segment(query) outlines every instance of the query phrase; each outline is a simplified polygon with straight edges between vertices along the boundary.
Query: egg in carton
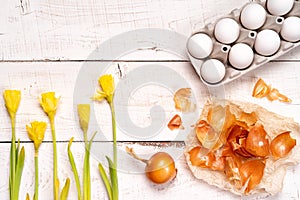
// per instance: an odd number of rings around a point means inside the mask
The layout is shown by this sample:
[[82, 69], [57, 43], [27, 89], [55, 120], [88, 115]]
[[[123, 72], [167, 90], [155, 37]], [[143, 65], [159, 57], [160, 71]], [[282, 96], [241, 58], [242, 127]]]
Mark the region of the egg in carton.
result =
[[231, 13], [221, 18], [214, 23], [207, 24], [205, 27], [191, 35], [187, 42], [187, 51], [191, 62], [202, 81], [209, 86], [219, 86], [230, 82], [276, 58], [282, 55], [300, 45], [300, 1], [296, 0], [263, 0], [259, 1], [246, 3], [242, 8], [233, 10]]

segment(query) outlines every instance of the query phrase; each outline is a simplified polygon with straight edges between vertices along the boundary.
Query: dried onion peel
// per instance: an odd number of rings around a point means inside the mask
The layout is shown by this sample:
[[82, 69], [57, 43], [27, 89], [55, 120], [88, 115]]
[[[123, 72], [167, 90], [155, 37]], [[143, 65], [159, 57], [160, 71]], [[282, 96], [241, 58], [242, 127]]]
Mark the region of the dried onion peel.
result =
[[239, 172], [241, 176], [242, 185], [243, 185], [247, 184], [244, 193], [245, 191], [245, 194], [249, 193], [252, 189], [260, 183], [262, 178], [264, 174], [265, 163], [263, 161], [259, 160], [247, 160], [240, 166], [239, 171]]
[[269, 155], [269, 139], [267, 138], [267, 134], [263, 126], [261, 125], [256, 125], [251, 128], [247, 137], [246, 142], [245, 149], [250, 153], [255, 156], [261, 157], [265, 157]]
[[278, 135], [271, 141], [270, 148], [271, 153], [274, 159], [276, 160], [280, 158], [286, 157], [296, 144], [296, 140], [294, 139], [290, 136], [290, 132], [285, 132]]
[[278, 100], [281, 102], [290, 103], [292, 100], [286, 96], [280, 93], [278, 89], [270, 87], [272, 86], [270, 85], [268, 85], [260, 78], [256, 83], [253, 90], [252, 95], [253, 97], [260, 98], [266, 97], [271, 101]]
[[[195, 127], [195, 131], [189, 135], [186, 144], [186, 156], [189, 166], [196, 177], [209, 183], [230, 191], [237, 194], [244, 194], [263, 193], [276, 194], [281, 188], [283, 184], [272, 184], [272, 182], [277, 182], [282, 183], [283, 177], [276, 175], [278, 168], [285, 171], [289, 165], [295, 165], [300, 162], [300, 158], [296, 155], [295, 151], [291, 151], [296, 145], [296, 140], [300, 139], [300, 125], [291, 120], [268, 111], [261, 107], [255, 104], [236, 102], [237, 104], [227, 101], [223, 107], [216, 104], [211, 103], [205, 106], [199, 119]], [[214, 134], [219, 134], [225, 138], [225, 143], [219, 143], [218, 148], [204, 148], [203, 144], [208, 135], [209, 130], [214, 130]], [[223, 167], [219, 169], [225, 173], [217, 174], [216, 170], [212, 168], [215, 159], [223, 162]], [[210, 123], [222, 123], [217, 121], [227, 109], [227, 113], [223, 123], [224, 127], [219, 128], [218, 124], [214, 125]], [[294, 132], [293, 136], [297, 138], [291, 138], [289, 132]], [[276, 158], [276, 168], [272, 166]], [[231, 187], [225, 182], [231, 182]], [[285, 129], [290, 131], [281, 133]], [[277, 151], [283, 148], [283, 152]], [[218, 126], [218, 130], [213, 129]], [[219, 102], [223, 105], [225, 102]], [[282, 157], [278, 155], [282, 153]], [[212, 116], [215, 114], [219, 116]]]
[[180, 129], [184, 129], [183, 125], [182, 127], [182, 122], [181, 118], [177, 113], [170, 121], [167, 126], [169, 126], [167, 127], [171, 130]]
[[182, 88], [178, 90], [175, 93], [173, 98], [175, 105], [176, 110], [186, 113], [189, 112], [194, 112], [196, 110], [196, 106], [195, 103], [192, 102], [191, 97], [191, 88]]

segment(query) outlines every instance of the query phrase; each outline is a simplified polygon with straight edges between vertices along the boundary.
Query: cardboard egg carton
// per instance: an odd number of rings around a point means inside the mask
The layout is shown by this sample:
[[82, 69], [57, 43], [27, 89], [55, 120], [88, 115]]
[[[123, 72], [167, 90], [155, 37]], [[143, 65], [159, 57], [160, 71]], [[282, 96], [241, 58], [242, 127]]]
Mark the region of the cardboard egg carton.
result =
[[[250, 2], [253, 3], [257, 3], [263, 6], [267, 13], [265, 22], [262, 27], [256, 30], [249, 30], [244, 28], [240, 20], [241, 10], [250, 3], [245, 4], [242, 8], [238, 9], [234, 9], [231, 13], [219, 19], [214, 23], [207, 24], [206, 26], [191, 35], [190, 38], [194, 35], [198, 33], [204, 33], [208, 35], [211, 39], [213, 43], [213, 48], [209, 56], [201, 59], [194, 57], [190, 52], [187, 45], [187, 51], [191, 62], [199, 76], [202, 81], [208, 86], [214, 87], [223, 85], [232, 81], [257, 68], [262, 66], [268, 62], [284, 54], [300, 45], [300, 40], [295, 42], [291, 42], [287, 41], [280, 37], [280, 47], [276, 53], [270, 56], [264, 56], [257, 53], [254, 47], [255, 42], [257, 34], [261, 31], [266, 29], [270, 29], [276, 32], [280, 35], [280, 32], [285, 19], [288, 17], [293, 16], [300, 17], [300, 0], [294, 0], [294, 5], [292, 9], [286, 14], [282, 16], [275, 16], [269, 13], [267, 9], [266, 0], [262, 0], [260, 1]], [[237, 40], [231, 44], [222, 44], [215, 38], [214, 33], [214, 29], [216, 24], [219, 20], [224, 18], [230, 18], [235, 20], [239, 24], [240, 30], [239, 36]], [[250, 46], [254, 53], [254, 58], [250, 66], [245, 69], [237, 69], [232, 66], [229, 61], [228, 58], [229, 53], [232, 46], [238, 43], [244, 43]], [[224, 64], [225, 68], [225, 74], [224, 78], [220, 81], [216, 83], [211, 83], [204, 80], [201, 74], [201, 67], [205, 61], [209, 59], [216, 59], [220, 61]]]

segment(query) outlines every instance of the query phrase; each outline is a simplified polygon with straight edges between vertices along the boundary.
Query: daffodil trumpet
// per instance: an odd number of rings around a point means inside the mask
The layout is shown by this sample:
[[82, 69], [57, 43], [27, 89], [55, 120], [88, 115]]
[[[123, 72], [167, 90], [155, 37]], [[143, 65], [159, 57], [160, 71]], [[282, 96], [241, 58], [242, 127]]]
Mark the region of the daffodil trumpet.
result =
[[10, 174], [9, 179], [10, 199], [13, 200], [18, 200], [20, 184], [21, 182], [21, 178], [24, 164], [25, 156], [25, 152], [24, 147], [20, 148], [20, 143], [16, 144], [15, 123], [16, 125], [16, 114], [20, 103], [21, 97], [21, 92], [18, 90], [5, 90], [3, 94], [5, 105], [11, 121], [12, 135], [10, 153]]
[[[28, 135], [28, 136], [34, 143], [34, 148], [35, 152], [34, 156], [35, 166], [35, 187], [34, 200], [38, 200], [38, 159], [38, 151], [41, 144], [43, 140], [47, 125], [46, 122], [41, 122], [35, 121], [28, 124], [27, 123], [26, 128]], [[29, 195], [28, 193], [28, 197], [29, 199]]]
[[106, 158], [108, 162], [109, 166], [110, 181], [101, 163], [99, 163], [98, 167], [100, 175], [105, 186], [107, 191], [108, 196], [110, 200], [117, 200], [118, 198], [118, 188], [117, 167], [117, 151], [116, 130], [116, 124], [115, 115], [114, 102], [113, 100], [115, 87], [114, 83], [114, 79], [112, 75], [104, 75], [99, 78], [98, 83], [101, 88], [102, 89], [97, 91], [97, 93], [93, 96], [93, 100], [101, 102], [105, 99], [109, 105], [110, 106], [112, 122], [113, 147], [113, 160], [112, 160], [108, 157], [106, 157]]
[[88, 136], [87, 136], [89, 120], [90, 116], [90, 105], [88, 104], [79, 104], [78, 106], [77, 104], [77, 109], [79, 117], [80, 126], [83, 132], [84, 136], [85, 152], [83, 170], [83, 196], [82, 194], [78, 172], [74, 159], [71, 149], [71, 146], [74, 138], [71, 138], [68, 145], [68, 153], [69, 159], [73, 172], [76, 184], [77, 192], [78, 196], [78, 200], [90, 200], [91, 198], [91, 191], [90, 170], [90, 151], [92, 144], [94, 138], [96, 134], [96, 131], [92, 136], [91, 138], [88, 142]]
[[40, 104], [44, 111], [47, 115], [49, 119], [51, 128], [53, 144], [53, 184], [54, 196], [54, 200], [63, 200], [67, 199], [68, 194], [70, 185], [70, 180], [71, 179], [67, 178], [64, 186], [59, 196], [59, 188], [60, 183], [58, 178], [57, 155], [56, 139], [55, 124], [55, 117], [59, 102], [60, 98], [55, 96], [55, 92], [47, 92], [42, 94], [39, 100]]

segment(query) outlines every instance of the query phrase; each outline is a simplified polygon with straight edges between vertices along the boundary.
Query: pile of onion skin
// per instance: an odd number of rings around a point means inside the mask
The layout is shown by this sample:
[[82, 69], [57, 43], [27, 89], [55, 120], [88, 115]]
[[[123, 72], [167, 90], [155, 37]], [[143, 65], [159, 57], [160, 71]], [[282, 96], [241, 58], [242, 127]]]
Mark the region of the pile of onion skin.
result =
[[292, 138], [288, 130], [276, 134], [276, 137], [271, 138], [265, 130], [263, 124], [260, 123], [255, 112], [248, 113], [242, 112], [239, 116], [235, 116], [231, 111], [228, 105], [224, 106], [218, 105], [212, 105], [208, 111], [207, 118], [198, 121], [195, 126], [195, 133], [200, 144], [194, 147], [188, 151], [190, 161], [192, 165], [214, 171], [218, 171], [224, 174], [229, 182], [238, 190], [243, 191], [246, 195], [260, 183], [264, 174], [267, 159], [272, 159], [275, 161], [279, 159], [283, 159], [288, 156], [296, 144], [296, 140]]

